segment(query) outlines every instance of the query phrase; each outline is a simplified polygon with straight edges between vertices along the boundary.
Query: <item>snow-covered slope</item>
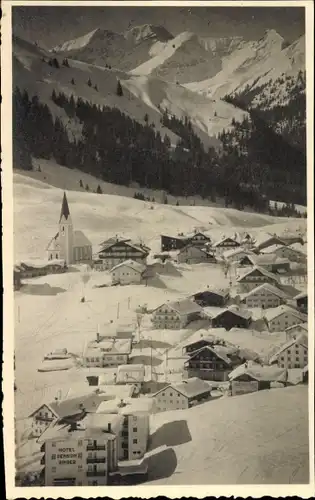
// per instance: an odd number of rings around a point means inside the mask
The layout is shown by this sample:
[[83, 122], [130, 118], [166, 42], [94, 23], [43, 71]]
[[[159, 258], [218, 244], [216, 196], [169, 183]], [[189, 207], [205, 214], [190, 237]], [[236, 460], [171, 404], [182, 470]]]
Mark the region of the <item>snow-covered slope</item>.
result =
[[249, 114], [238, 108], [219, 99], [213, 100], [207, 97], [191, 91], [184, 86], [179, 85], [159, 79], [146, 76], [133, 76], [124, 82], [124, 86], [134, 95], [142, 100], [153, 109], [157, 110], [158, 108], [162, 110], [167, 109], [170, 114], [173, 114], [179, 118], [189, 117], [193, 125], [210, 137], [215, 136], [224, 128], [227, 130], [231, 125], [232, 118], [240, 121]]
[[217, 50], [211, 50], [205, 41], [201, 40], [195, 33], [188, 31], [184, 31], [171, 40], [164, 43], [158, 42], [152, 46], [150, 52], [151, 58], [139, 66], [134, 68], [130, 73], [134, 75], [154, 75], [167, 81], [185, 83], [192, 81], [196, 79], [201, 80], [207, 76], [214, 76], [221, 68], [221, 53]]
[[263, 38], [258, 41], [245, 43], [230, 54], [222, 59], [222, 70], [213, 77], [203, 81], [188, 84], [187, 87], [194, 91], [206, 94], [212, 97], [221, 97], [234, 92], [239, 92], [247, 86], [252, 87], [258, 87], [266, 83], [270, 80], [274, 80], [278, 78], [283, 74], [290, 75], [296, 75], [299, 70], [304, 70], [305, 64], [305, 37], [303, 36], [298, 40], [289, 46], [284, 48], [284, 39], [274, 30], [268, 30]]
[[150, 469], [149, 480], [151, 485], [215, 484], [304, 484], [309, 482], [307, 387], [293, 387], [295, 388], [275, 389], [229, 398], [222, 398], [188, 410], [180, 410], [158, 414], [152, 418], [152, 447], [154, 451], [148, 459]]

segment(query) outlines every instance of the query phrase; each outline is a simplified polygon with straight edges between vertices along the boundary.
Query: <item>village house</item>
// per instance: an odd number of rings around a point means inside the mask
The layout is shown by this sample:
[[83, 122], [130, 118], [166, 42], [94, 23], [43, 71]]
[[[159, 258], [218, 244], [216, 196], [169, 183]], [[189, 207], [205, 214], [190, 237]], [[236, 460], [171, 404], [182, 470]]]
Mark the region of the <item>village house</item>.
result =
[[196, 230], [194, 232], [186, 234], [180, 233], [176, 236], [161, 235], [161, 250], [162, 252], [166, 251], [179, 250], [188, 245], [199, 246], [203, 247], [207, 244], [211, 244], [211, 238], [201, 232]]
[[263, 268], [270, 272], [274, 272], [275, 273], [283, 270], [288, 272], [290, 269], [290, 261], [287, 259], [278, 257], [274, 254], [267, 254], [257, 255], [253, 254], [251, 255], [247, 255], [241, 258], [239, 262], [239, 266], [251, 266]]
[[233, 262], [238, 262], [243, 258], [249, 255], [254, 255], [254, 253], [247, 249], [240, 247], [226, 251], [222, 254], [223, 259], [228, 262], [232, 263]]
[[21, 278], [21, 272], [20, 268], [16, 265], [13, 270], [13, 279], [14, 291], [15, 291], [20, 289], [22, 285]]
[[60, 259], [55, 259], [50, 261], [37, 259], [19, 262], [20, 263], [16, 264], [15, 269], [18, 269], [20, 274], [20, 279], [34, 278], [35, 277], [45, 276], [49, 274], [53, 274], [62, 273], [66, 272], [67, 268], [64, 260]]
[[178, 254], [177, 259], [179, 263], [193, 264], [204, 263], [216, 263], [217, 261], [214, 254], [206, 249], [200, 246], [196, 246], [190, 242], [189, 244], [181, 249]]
[[247, 362], [235, 368], [229, 375], [229, 379], [231, 383], [231, 392], [232, 396], [244, 394], [266, 389], [270, 389], [273, 382], [279, 382], [285, 385], [287, 378], [287, 373], [285, 369], [272, 366], [264, 365], [252, 362]]
[[308, 335], [308, 325], [305, 321], [305, 323], [302, 323], [296, 324], [286, 328], [285, 330], [286, 334], [286, 340], [289, 340], [295, 338], [301, 334]]
[[296, 338], [291, 339], [284, 344], [271, 356], [269, 360], [269, 364], [277, 364], [280, 368], [291, 369], [297, 368], [302, 369], [308, 365], [308, 341], [307, 337], [303, 333]]
[[195, 293], [192, 297], [195, 302], [202, 307], [212, 307], [210, 306], [219, 307], [223, 307], [228, 301], [230, 297], [229, 291], [228, 289], [224, 289], [212, 287], [200, 292]]
[[127, 261], [133, 261], [145, 265], [148, 254], [149, 256], [150, 249], [142, 243], [137, 244], [128, 239], [121, 238], [117, 237], [111, 238], [101, 243], [101, 249], [98, 253], [98, 261], [101, 260], [104, 270], [109, 270], [118, 265]]
[[278, 245], [273, 245], [262, 250], [263, 255], [264, 254], [274, 254], [279, 258], [283, 258], [287, 259], [291, 262], [295, 262], [306, 263], [307, 257], [305, 253], [300, 251], [300, 250], [295, 249], [293, 246], [289, 245], [284, 245], [276, 244]]
[[307, 320], [307, 316], [296, 310], [292, 308], [287, 305], [281, 305], [275, 308], [266, 310], [265, 313], [264, 318], [270, 332], [279, 331], [277, 332], [285, 331], [288, 327], [302, 323]]
[[118, 366], [116, 374], [116, 384], [130, 384], [135, 386], [139, 390], [141, 389], [144, 383], [145, 377], [145, 366], [142, 364], [127, 364]]
[[122, 417], [118, 415], [112, 415], [106, 428], [104, 420], [93, 425], [92, 421], [86, 419], [67, 421], [61, 420], [47, 429], [40, 438], [41, 450], [44, 454], [41, 460], [45, 486], [104, 486], [110, 482], [110, 473], [116, 470], [118, 466], [117, 439], [121, 425]]
[[214, 316], [212, 316], [211, 320], [211, 324], [213, 328], [221, 327], [229, 330], [234, 327], [243, 328], [249, 328], [252, 321], [252, 316], [251, 312], [241, 309], [234, 305], [219, 312]]
[[255, 266], [247, 271], [242, 275], [238, 277], [236, 281], [238, 286], [239, 293], [246, 293], [250, 291], [263, 283], [269, 283], [275, 286], [279, 285], [280, 281], [278, 277], [275, 274], [271, 273], [263, 268]]
[[170, 411], [173, 410], [187, 409], [211, 399], [211, 393], [212, 387], [207, 382], [196, 377], [177, 383], [172, 383], [151, 396], [155, 401], [156, 412]]
[[66, 194], [64, 193], [59, 221], [59, 230], [53, 238], [51, 239], [47, 248], [47, 254], [48, 260], [61, 259], [65, 261], [66, 265], [83, 262], [88, 263], [92, 263], [92, 244], [82, 231], [76, 230], [74, 231]]
[[296, 295], [294, 299], [299, 310], [302, 312], [307, 314], [308, 310], [308, 296], [307, 292], [302, 292], [297, 295]]
[[222, 345], [206, 345], [195, 351], [191, 352], [189, 359], [184, 362], [184, 369], [185, 377], [189, 378], [196, 377], [203, 380], [222, 381], [228, 381], [228, 374], [237, 366], [243, 362], [238, 355], [238, 349], [224, 346]]
[[280, 289], [268, 283], [264, 283], [256, 287], [243, 296], [241, 302], [245, 303], [247, 307], [252, 308], [260, 308], [264, 309], [277, 307], [280, 305], [285, 303], [288, 298], [286, 293]]
[[102, 337], [98, 334], [96, 340], [88, 343], [84, 352], [82, 360], [85, 367], [89, 368], [90, 367], [112, 367], [127, 364], [132, 350], [132, 343], [131, 339], [125, 339]]
[[37, 437], [41, 436], [45, 430], [60, 418], [72, 417], [81, 415], [85, 412], [91, 412], [95, 411], [101, 402], [105, 399], [105, 395], [97, 393], [90, 393], [77, 396], [64, 398], [56, 397], [54, 401], [44, 403], [38, 408], [32, 412], [29, 416], [32, 422], [31, 427], [32, 436]]
[[119, 460], [129, 461], [132, 460], [138, 460], [143, 457], [147, 450], [150, 431], [150, 414], [155, 412], [154, 406], [155, 402], [151, 398], [145, 397], [139, 398], [130, 398], [122, 400], [111, 401], [102, 403], [99, 407], [96, 414], [91, 418], [100, 418], [101, 423], [104, 417], [115, 414], [122, 418], [122, 424], [117, 435], [118, 447], [117, 451]]
[[131, 260], [127, 260], [111, 268], [110, 273], [112, 277], [112, 282], [115, 284], [126, 285], [133, 284], [137, 284], [141, 283], [146, 267], [144, 264]]
[[228, 250], [235, 249], [240, 247], [240, 243], [237, 240], [235, 236], [235, 238], [223, 236], [220, 240], [216, 242], [212, 245], [212, 249], [215, 251], [217, 255], [221, 255], [222, 254]]
[[158, 329], [179, 329], [183, 328], [191, 322], [200, 318], [200, 313], [202, 312], [202, 308], [197, 304], [195, 302], [188, 299], [182, 299], [182, 300], [171, 302], [166, 302], [153, 311], [152, 320], [153, 328]]
[[283, 239], [278, 236], [274, 233], [273, 235], [269, 233], [265, 234], [259, 235], [255, 244], [254, 249], [257, 253], [265, 249], [274, 245], [284, 245], [286, 244]]

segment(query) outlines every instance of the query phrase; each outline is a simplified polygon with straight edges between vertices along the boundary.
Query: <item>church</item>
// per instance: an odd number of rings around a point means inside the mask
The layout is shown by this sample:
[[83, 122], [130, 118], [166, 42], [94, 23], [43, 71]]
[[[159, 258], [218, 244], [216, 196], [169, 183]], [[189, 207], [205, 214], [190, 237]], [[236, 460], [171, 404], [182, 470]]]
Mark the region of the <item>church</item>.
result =
[[48, 260], [63, 259], [67, 265], [69, 265], [82, 262], [87, 263], [92, 261], [92, 244], [82, 231], [76, 230], [74, 231], [68, 203], [66, 193], [64, 193], [59, 222], [59, 230], [55, 236], [51, 240], [47, 248], [47, 252]]

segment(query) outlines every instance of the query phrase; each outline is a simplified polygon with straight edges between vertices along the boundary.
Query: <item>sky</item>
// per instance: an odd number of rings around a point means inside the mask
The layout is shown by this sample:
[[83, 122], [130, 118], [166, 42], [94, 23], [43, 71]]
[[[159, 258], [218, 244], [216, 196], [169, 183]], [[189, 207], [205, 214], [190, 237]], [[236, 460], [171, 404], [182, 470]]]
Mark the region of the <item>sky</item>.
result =
[[305, 33], [304, 8], [290, 7], [217, 7], [127, 7], [123, 6], [117, 7], [56, 7], [52, 6], [46, 7], [30, 6], [24, 7], [13, 7], [12, 19], [14, 33], [30, 41], [36, 42], [45, 47], [50, 48], [63, 42], [85, 34], [97, 28], [107, 29], [118, 32], [122, 32], [132, 27], [146, 23], [162, 25], [174, 35], [186, 30], [195, 32], [202, 36], [216, 37], [235, 36], [242, 36], [247, 40], [254, 40], [263, 36], [266, 29], [274, 29], [290, 43]]

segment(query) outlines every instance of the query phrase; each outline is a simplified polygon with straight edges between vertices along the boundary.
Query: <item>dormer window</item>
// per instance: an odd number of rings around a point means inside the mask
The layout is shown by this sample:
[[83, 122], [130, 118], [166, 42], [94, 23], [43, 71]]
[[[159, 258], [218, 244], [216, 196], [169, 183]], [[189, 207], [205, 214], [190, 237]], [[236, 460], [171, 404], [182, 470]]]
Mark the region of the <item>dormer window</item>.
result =
[[62, 232], [64, 232], [64, 225], [62, 228]]

